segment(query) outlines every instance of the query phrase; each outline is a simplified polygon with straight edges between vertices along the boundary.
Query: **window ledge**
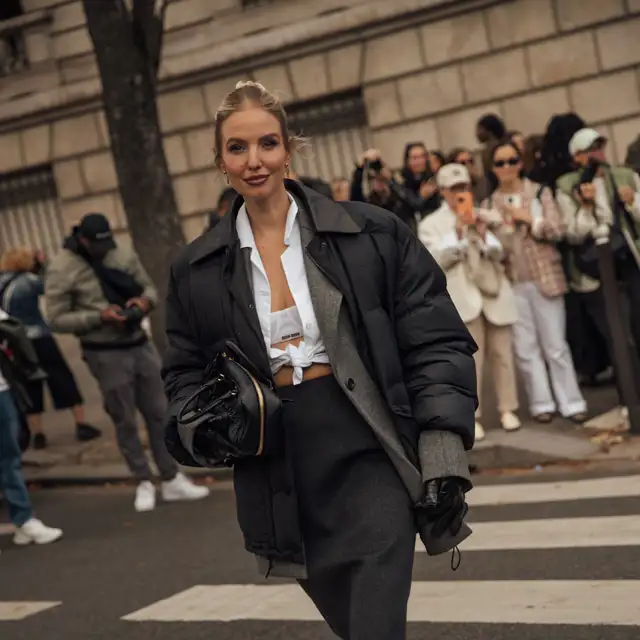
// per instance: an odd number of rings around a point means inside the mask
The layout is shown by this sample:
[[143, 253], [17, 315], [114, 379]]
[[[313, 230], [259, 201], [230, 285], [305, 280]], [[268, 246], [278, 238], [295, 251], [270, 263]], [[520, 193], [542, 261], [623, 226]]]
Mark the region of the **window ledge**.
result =
[[0, 36], [23, 32], [32, 28], [51, 24], [52, 20], [52, 13], [47, 10], [42, 10], [31, 12], [27, 14], [6, 20], [0, 21]]

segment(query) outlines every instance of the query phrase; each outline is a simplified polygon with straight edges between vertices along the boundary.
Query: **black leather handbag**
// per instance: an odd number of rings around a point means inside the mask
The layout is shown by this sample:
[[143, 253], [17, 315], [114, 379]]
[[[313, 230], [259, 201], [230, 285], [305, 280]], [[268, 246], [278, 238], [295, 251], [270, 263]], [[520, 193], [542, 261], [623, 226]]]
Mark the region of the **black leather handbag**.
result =
[[206, 371], [204, 384], [185, 401], [177, 417], [178, 434], [184, 446], [197, 463], [205, 467], [230, 467], [240, 460], [271, 456], [280, 451], [282, 443], [281, 422], [282, 403], [269, 380], [258, 374], [251, 362], [233, 342], [226, 342]]

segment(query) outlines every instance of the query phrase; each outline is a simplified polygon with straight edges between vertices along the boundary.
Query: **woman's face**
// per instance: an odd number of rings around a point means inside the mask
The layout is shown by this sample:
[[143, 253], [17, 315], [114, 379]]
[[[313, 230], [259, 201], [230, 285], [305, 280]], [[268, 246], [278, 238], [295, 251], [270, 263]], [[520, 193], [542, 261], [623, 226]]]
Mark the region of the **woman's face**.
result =
[[517, 150], [512, 145], [504, 145], [496, 149], [493, 158], [493, 170], [500, 183], [512, 181], [518, 178], [523, 167], [522, 160]]
[[407, 168], [415, 175], [424, 173], [427, 169], [428, 156], [425, 148], [421, 146], [417, 145], [409, 150], [407, 161]]
[[476, 127], [476, 137], [478, 141], [482, 144], [486, 143], [490, 140], [491, 136], [487, 131], [482, 125], [478, 124]]
[[221, 141], [220, 168], [226, 172], [230, 186], [246, 199], [263, 199], [268, 198], [282, 187], [290, 157], [278, 118], [258, 106], [251, 105], [235, 112], [224, 121], [221, 127]]
[[442, 163], [440, 159], [437, 155], [433, 153], [429, 153], [428, 156], [429, 171], [433, 174], [436, 174], [442, 165]]
[[471, 177], [474, 178], [476, 174], [476, 170], [474, 158], [470, 152], [466, 150], [462, 151], [456, 156], [455, 161], [456, 163], [461, 164], [465, 166], [469, 172]]

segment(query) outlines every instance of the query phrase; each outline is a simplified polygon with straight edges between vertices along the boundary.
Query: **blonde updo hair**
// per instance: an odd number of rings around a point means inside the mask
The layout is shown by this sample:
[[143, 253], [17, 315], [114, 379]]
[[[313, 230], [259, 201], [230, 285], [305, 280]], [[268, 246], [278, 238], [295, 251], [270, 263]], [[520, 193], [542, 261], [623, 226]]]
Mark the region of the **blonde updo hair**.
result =
[[280, 124], [281, 132], [285, 147], [288, 152], [296, 150], [304, 139], [297, 136], [292, 136], [289, 131], [287, 116], [283, 106], [279, 98], [267, 90], [262, 84], [252, 81], [239, 81], [234, 90], [229, 93], [222, 102], [215, 115], [215, 164], [219, 169], [221, 164], [222, 142], [222, 125], [231, 115], [247, 104], [261, 107], [265, 111], [275, 116]]

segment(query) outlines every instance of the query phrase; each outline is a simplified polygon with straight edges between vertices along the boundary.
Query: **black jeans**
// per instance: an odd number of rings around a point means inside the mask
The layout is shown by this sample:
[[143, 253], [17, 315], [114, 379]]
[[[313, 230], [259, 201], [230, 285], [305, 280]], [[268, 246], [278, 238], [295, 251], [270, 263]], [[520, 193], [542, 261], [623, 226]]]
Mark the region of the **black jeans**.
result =
[[583, 378], [592, 379], [612, 364], [609, 353], [608, 336], [608, 328], [603, 298], [600, 290], [588, 293], [582, 293], [571, 291], [565, 295], [566, 319], [566, 335], [576, 371]]
[[[604, 294], [600, 288], [594, 292], [569, 294], [573, 315], [572, 323], [568, 323], [567, 335], [571, 348], [579, 353], [576, 368], [581, 374], [592, 376], [603, 370], [602, 363], [607, 360], [615, 365], [613, 361], [612, 339], [607, 316]], [[622, 275], [620, 287], [621, 317], [626, 340], [629, 348], [634, 356], [633, 361], [635, 372], [636, 387], [640, 389], [640, 269], [632, 264]], [[607, 358], [603, 358], [602, 347], [606, 348]]]

